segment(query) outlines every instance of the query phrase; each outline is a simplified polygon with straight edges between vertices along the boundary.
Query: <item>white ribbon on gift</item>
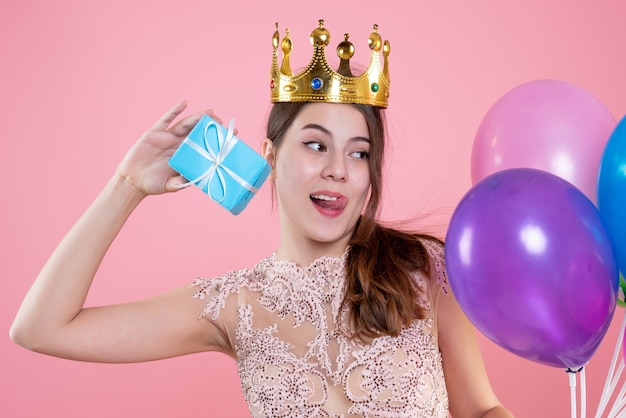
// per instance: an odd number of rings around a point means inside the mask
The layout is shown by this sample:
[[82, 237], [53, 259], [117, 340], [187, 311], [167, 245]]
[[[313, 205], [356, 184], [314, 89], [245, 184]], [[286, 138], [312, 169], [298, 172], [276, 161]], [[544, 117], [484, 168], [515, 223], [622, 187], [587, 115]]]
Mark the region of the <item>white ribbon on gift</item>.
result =
[[[227, 188], [226, 181], [222, 170], [241, 186], [253, 193], [258, 192], [258, 188], [254, 187], [245, 180], [223, 164], [224, 160], [234, 147], [238, 140], [234, 133], [234, 119], [230, 119], [229, 126], [225, 137], [219, 124], [212, 120], [208, 122], [204, 129], [203, 136], [205, 148], [199, 145], [187, 137], [182, 143], [189, 146], [213, 164], [198, 177], [178, 187], [186, 187], [192, 184], [196, 184], [199, 188], [203, 189], [207, 186], [207, 194], [214, 200], [220, 204], [226, 196]], [[216, 200], [210, 193], [209, 186], [216, 174], [223, 191], [222, 199]], [[218, 141], [218, 151], [216, 154], [209, 144], [207, 133], [209, 128], [216, 126], [217, 137]]]

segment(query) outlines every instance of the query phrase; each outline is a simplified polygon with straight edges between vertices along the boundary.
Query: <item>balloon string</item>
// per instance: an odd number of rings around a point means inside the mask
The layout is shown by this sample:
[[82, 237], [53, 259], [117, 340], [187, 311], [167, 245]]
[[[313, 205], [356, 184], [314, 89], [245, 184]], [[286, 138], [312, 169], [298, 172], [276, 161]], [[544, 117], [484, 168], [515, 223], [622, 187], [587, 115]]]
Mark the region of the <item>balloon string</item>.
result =
[[614, 417], [616, 418], [622, 418], [626, 417], [626, 410], [622, 409], [622, 410], [619, 414]]
[[574, 372], [569, 369], [567, 369], [569, 381], [570, 393], [571, 416], [571, 418], [576, 418], [577, 414], [576, 409], [576, 376], [575, 372]]
[[586, 418], [586, 408], [587, 410], [586, 401], [586, 372], [584, 367], [580, 372], [580, 383], [581, 405], [581, 418]]
[[[622, 387], [618, 395], [614, 404], [611, 409], [607, 418], [613, 418], [617, 417], [620, 412], [626, 405], [626, 381], [622, 386]], [[624, 413], [619, 415], [624, 416]]]
[[595, 418], [600, 418], [607, 406], [610, 398], [622, 372], [624, 367], [624, 362], [620, 361], [617, 372], [614, 371], [617, 364], [622, 345], [624, 331], [626, 327], [626, 315], [624, 315], [622, 321], [619, 332], [612, 359], [607, 376], [596, 415]]
[[622, 399], [622, 403], [621, 401], [620, 406], [615, 412], [615, 418], [622, 418], [626, 417], [626, 409], [623, 408], [626, 406], [626, 399]]
[[[601, 401], [603, 402], [601, 411], [598, 411], [597, 417], [600, 417], [601, 413], [605, 410], [612, 395], [619, 381], [619, 379], [625, 367], [623, 362], [620, 362], [619, 366], [612, 379], [608, 388], [603, 392]], [[619, 398], [616, 398], [616, 402], [618, 402]]]
[[584, 371], [584, 367], [581, 367], [577, 369], [568, 368], [564, 370], [568, 373], [569, 385], [570, 389], [571, 411], [571, 418], [576, 418], [577, 412], [577, 401], [576, 383], [577, 375], [580, 371], [581, 375], [581, 418], [585, 418], [586, 400], [586, 385]]

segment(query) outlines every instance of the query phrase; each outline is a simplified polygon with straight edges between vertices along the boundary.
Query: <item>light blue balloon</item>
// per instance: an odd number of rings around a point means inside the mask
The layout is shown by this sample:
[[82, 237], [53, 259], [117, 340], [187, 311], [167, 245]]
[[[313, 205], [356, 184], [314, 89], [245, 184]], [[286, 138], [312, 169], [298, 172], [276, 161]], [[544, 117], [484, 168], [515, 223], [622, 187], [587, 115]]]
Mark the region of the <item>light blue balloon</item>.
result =
[[605, 147], [602, 157], [599, 170], [597, 192], [599, 211], [613, 245], [617, 263], [620, 270], [626, 273], [626, 116], [624, 116], [613, 131]]

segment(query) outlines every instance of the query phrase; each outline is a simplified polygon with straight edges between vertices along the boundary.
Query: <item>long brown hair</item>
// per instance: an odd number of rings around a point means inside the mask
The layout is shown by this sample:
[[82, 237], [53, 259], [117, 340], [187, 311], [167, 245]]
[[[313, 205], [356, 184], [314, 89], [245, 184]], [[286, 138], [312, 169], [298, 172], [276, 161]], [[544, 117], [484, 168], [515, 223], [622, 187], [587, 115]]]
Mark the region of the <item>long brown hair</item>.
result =
[[[368, 127], [370, 138], [369, 162], [370, 182], [370, 195], [364, 211], [349, 242], [350, 247], [346, 263], [346, 280], [343, 304], [349, 308], [349, 319], [353, 337], [364, 340], [383, 335], [396, 336], [415, 319], [423, 318], [425, 314], [424, 310], [417, 302], [417, 289], [412, 276], [419, 271], [429, 274], [429, 256], [419, 239], [434, 239], [432, 237], [385, 226], [376, 221], [382, 194], [382, 168], [385, 145], [386, 127], [383, 111], [375, 107], [364, 105], [354, 105], [363, 115]], [[279, 149], [287, 129], [304, 106], [309, 103], [275, 103], [269, 115], [266, 135], [273, 143], [275, 150]]]

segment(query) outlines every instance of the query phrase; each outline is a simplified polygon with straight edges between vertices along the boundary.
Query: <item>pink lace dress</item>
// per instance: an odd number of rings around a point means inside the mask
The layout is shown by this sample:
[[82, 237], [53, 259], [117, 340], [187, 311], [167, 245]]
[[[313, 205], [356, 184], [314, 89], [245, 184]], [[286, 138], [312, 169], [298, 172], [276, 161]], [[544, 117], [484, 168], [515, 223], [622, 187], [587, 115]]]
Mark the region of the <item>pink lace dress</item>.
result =
[[346, 253], [340, 258], [322, 257], [304, 268], [289, 262], [277, 260], [274, 254], [260, 261], [255, 268], [235, 271], [214, 279], [198, 279], [193, 283], [199, 287], [194, 296], [207, 301], [202, 316], [215, 323], [227, 335], [236, 355], [243, 395], [254, 417], [448, 417], [448, 401], [437, 338], [436, 303], [438, 296], [447, 285], [442, 246], [424, 240], [432, 261], [432, 277], [415, 276], [416, 284], [422, 292], [418, 302], [428, 310], [427, 318], [415, 321], [397, 337], [382, 336], [367, 344], [347, 339], [344, 329], [348, 311], [340, 309], [345, 276], [344, 269]]

